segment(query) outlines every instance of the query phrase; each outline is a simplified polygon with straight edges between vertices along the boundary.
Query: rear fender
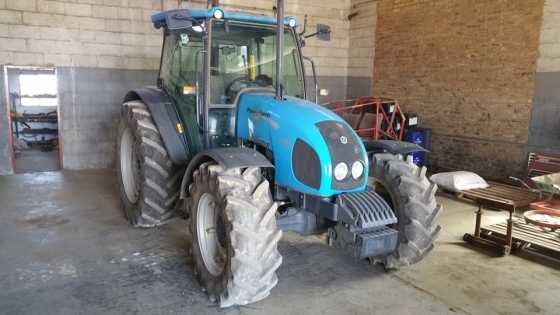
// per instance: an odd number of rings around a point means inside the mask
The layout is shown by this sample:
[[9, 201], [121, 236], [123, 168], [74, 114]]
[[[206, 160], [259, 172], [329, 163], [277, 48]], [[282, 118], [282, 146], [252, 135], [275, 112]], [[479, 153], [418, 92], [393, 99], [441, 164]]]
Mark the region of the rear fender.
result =
[[185, 129], [172, 99], [162, 90], [156, 87], [147, 86], [128, 92], [123, 102], [135, 100], [142, 100], [147, 106], [153, 118], [154, 122], [160, 133], [167, 151], [174, 164], [181, 165], [186, 164], [190, 157], [190, 152], [185, 135]]

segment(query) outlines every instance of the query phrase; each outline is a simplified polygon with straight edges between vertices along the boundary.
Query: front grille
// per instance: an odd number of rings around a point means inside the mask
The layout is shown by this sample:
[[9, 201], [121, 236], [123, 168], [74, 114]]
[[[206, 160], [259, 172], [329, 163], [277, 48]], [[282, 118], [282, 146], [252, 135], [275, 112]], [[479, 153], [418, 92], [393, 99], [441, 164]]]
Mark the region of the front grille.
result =
[[297, 139], [293, 149], [292, 160], [293, 171], [297, 179], [302, 183], [316, 189], [320, 189], [321, 179], [321, 164], [318, 155], [312, 147], [300, 139]]

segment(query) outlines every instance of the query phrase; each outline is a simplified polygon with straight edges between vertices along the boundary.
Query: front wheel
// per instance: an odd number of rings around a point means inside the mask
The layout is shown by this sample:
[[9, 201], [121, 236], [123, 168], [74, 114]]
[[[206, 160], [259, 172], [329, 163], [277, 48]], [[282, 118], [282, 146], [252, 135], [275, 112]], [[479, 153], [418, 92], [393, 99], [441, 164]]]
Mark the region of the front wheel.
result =
[[397, 250], [383, 261], [386, 269], [394, 269], [419, 262], [434, 248], [434, 243], [438, 236], [441, 229], [437, 222], [438, 217], [442, 210], [441, 205], [437, 203], [435, 196], [437, 186], [429, 181], [426, 176], [426, 168], [416, 166], [411, 159], [405, 160], [399, 155], [384, 153], [374, 155], [372, 162], [372, 175], [374, 188], [388, 203], [392, 208], [398, 220], [397, 224], [393, 227], [399, 231], [399, 237]]
[[211, 301], [219, 301], [221, 307], [249, 304], [266, 298], [278, 281], [276, 272], [283, 259], [276, 248], [282, 233], [276, 225], [275, 215], [278, 205], [272, 201], [268, 181], [263, 178], [259, 168], [233, 169], [226, 170], [221, 166], [211, 163], [204, 163], [193, 173], [193, 183], [189, 186], [190, 200], [190, 228], [193, 236], [192, 251], [195, 273], [200, 284], [207, 293]]

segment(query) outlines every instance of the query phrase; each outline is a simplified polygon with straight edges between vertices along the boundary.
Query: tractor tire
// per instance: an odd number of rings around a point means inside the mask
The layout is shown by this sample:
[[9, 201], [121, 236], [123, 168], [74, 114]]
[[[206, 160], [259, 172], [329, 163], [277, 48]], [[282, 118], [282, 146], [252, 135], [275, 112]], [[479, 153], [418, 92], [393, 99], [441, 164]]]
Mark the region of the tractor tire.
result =
[[397, 229], [399, 233], [397, 249], [394, 253], [385, 258], [382, 262], [387, 270], [396, 269], [416, 263], [423, 259], [434, 247], [434, 243], [440, 232], [441, 228], [437, 222], [442, 209], [441, 205], [436, 202], [435, 195], [438, 186], [429, 181], [426, 176], [426, 168], [416, 166], [411, 159], [403, 160], [402, 156], [385, 153], [374, 155], [371, 165], [373, 184], [376, 191], [385, 199], [395, 212], [398, 222], [393, 228]]
[[211, 163], [204, 163], [193, 173], [193, 183], [189, 186], [190, 200], [190, 227], [193, 239], [191, 248], [194, 265], [194, 272], [200, 284], [212, 302], [219, 302], [220, 307], [249, 304], [266, 298], [278, 281], [276, 271], [282, 263], [282, 258], [277, 249], [277, 245], [282, 235], [276, 224], [277, 204], [272, 201], [268, 180], [264, 179], [259, 168], [233, 169], [225, 170], [222, 166]]
[[174, 215], [175, 204], [179, 196], [180, 180], [183, 174], [181, 168], [173, 164], [169, 157], [160, 134], [152, 119], [151, 115], [145, 104], [140, 101], [132, 101], [123, 104], [118, 133], [116, 166], [123, 210], [126, 218], [133, 227], [151, 227], [160, 225], [169, 221]]

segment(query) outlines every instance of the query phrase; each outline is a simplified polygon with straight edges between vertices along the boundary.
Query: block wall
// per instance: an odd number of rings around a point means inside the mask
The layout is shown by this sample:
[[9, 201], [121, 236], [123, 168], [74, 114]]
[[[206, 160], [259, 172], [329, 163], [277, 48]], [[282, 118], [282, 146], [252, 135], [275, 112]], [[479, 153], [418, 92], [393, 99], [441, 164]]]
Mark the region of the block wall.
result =
[[348, 55], [348, 80], [347, 97], [367, 96], [372, 94], [372, 83], [375, 52], [377, 13], [377, 0], [352, 0], [349, 17], [350, 25], [349, 35], [350, 41]]
[[[179, 1], [163, 0], [0, 0], [0, 65], [31, 66], [56, 66], [59, 70], [59, 85], [63, 158], [64, 167], [70, 169], [109, 167], [114, 163], [115, 136], [120, 104], [127, 90], [134, 87], [155, 83], [161, 50], [162, 38], [160, 30], [155, 30], [150, 21], [151, 15], [164, 9], [178, 8]], [[317, 23], [329, 24], [332, 28], [332, 40], [328, 43], [309, 38], [303, 54], [313, 57], [318, 67], [319, 85], [329, 90], [329, 95], [320, 100], [345, 99], [349, 61], [349, 23], [350, 0], [327, 0], [319, 1], [287, 0], [286, 5], [286, 15], [295, 15], [303, 24], [304, 16], [308, 15], [310, 31], [314, 30]], [[271, 15], [275, 0], [222, 0], [220, 4], [227, 9]], [[6, 138], [10, 135], [6, 118], [3, 113], [0, 121], [0, 138]], [[8, 141], [0, 141], [1, 161], [9, 161]], [[196, 7], [205, 7], [206, 1], [181, 1], [181, 6]], [[0, 161], [0, 174], [11, 173], [11, 165]], [[3, 94], [0, 100], [1, 113], [7, 112], [6, 101]]]
[[[58, 1], [40, 0], [2, 0], [0, 4], [0, 64], [29, 65], [43, 65], [128, 69], [158, 69], [161, 49], [161, 31], [155, 30], [150, 22], [150, 16], [161, 10], [163, 2], [156, 0], [63, 0]], [[286, 14], [295, 16], [302, 22], [307, 14], [311, 33], [318, 22], [332, 26], [332, 40], [328, 43], [309, 38], [304, 53], [314, 58], [321, 76], [334, 77], [345, 77], [348, 73], [348, 49], [350, 40], [348, 34], [350, 23], [347, 18], [350, 10], [350, 0], [302, 1], [286, 1]], [[271, 15], [275, 1], [271, 0], [222, 0], [221, 5], [227, 9], [266, 14]], [[181, 1], [181, 7], [205, 7], [205, 1]], [[164, 0], [163, 9], [177, 8], [178, 1]]]
[[528, 149], [530, 152], [560, 154], [560, 0], [545, 0], [543, 20], [540, 37], [539, 54], [538, 64], [535, 85], [535, 94], [533, 100], [533, 105], [529, 136], [529, 145]]

